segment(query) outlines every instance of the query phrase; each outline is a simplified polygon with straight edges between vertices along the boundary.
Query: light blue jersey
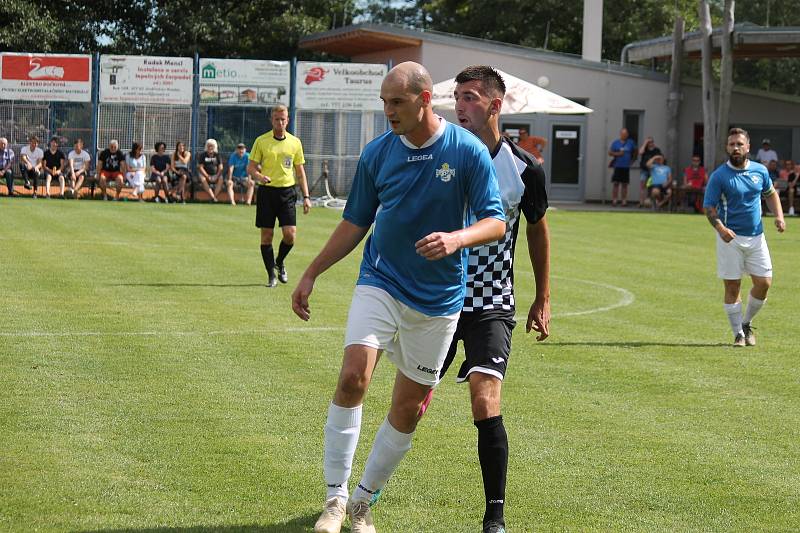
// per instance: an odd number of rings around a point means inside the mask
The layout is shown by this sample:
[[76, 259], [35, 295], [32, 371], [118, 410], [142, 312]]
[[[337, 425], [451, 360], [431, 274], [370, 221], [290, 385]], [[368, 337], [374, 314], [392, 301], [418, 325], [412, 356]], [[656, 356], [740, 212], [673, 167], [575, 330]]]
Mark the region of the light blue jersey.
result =
[[663, 186], [668, 182], [671, 171], [670, 167], [666, 165], [654, 164], [650, 170], [650, 186]]
[[247, 177], [247, 168], [249, 161], [249, 153], [245, 152], [241, 158], [235, 150], [229, 157], [228, 163], [229, 167], [233, 167], [233, 177], [239, 178], [243, 178]]
[[343, 218], [359, 227], [369, 227], [374, 221], [374, 228], [365, 245], [358, 284], [381, 288], [406, 305], [429, 316], [453, 315], [462, 308], [465, 292], [466, 270], [466, 249], [434, 262], [416, 254], [415, 242], [434, 232], [452, 232], [464, 228], [466, 212], [472, 211], [478, 219], [493, 218], [505, 220], [494, 167], [487, 148], [479, 139], [466, 130], [442, 120], [437, 133], [418, 149], [403, 137], [387, 132], [368, 144], [361, 155]]
[[720, 166], [712, 173], [707, 186], [703, 203], [704, 207], [716, 207], [722, 223], [738, 235], [747, 236], [755, 236], [763, 233], [761, 205], [761, 195], [768, 196], [775, 193], [766, 167], [761, 164], [748, 160], [744, 169], [735, 168], [728, 162]]

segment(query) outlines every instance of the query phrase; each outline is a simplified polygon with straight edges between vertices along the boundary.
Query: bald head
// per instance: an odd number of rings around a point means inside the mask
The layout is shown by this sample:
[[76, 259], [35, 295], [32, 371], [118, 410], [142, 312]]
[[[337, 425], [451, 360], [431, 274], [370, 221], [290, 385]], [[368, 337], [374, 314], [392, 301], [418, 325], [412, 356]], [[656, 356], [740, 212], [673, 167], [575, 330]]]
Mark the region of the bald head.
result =
[[427, 90], [432, 92], [433, 85], [431, 76], [425, 67], [417, 63], [408, 61], [401, 63], [391, 69], [385, 78], [385, 82], [391, 84], [396, 84], [410, 93], [417, 94]]

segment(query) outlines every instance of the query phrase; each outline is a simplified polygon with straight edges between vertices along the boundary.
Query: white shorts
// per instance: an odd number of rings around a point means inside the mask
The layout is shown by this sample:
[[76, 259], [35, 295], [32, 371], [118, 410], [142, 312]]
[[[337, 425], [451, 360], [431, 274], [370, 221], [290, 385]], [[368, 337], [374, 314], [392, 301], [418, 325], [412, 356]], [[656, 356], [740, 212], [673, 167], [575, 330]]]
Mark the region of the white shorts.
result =
[[717, 235], [717, 271], [719, 279], [736, 280], [740, 279], [746, 274], [768, 278], [772, 278], [772, 264], [764, 233], [756, 236], [736, 236], [730, 243], [725, 243], [719, 235]]
[[349, 313], [345, 337], [345, 347], [355, 344], [364, 345], [383, 350], [387, 356], [406, 377], [420, 384], [435, 387], [439, 381], [439, 375], [456, 329], [460, 313], [444, 316], [429, 316], [413, 309], [397, 300], [384, 290], [372, 286], [356, 285]]
[[126, 175], [127, 181], [130, 187], [143, 190], [144, 186], [145, 178], [145, 172], [142, 170], [137, 170], [132, 172], [128, 172]]

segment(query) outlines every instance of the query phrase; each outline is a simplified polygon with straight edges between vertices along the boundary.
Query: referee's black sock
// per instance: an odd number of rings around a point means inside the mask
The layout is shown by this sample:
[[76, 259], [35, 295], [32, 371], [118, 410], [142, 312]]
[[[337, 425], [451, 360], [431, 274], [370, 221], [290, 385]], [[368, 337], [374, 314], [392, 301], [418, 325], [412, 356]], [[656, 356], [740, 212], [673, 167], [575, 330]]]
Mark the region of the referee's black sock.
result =
[[275, 262], [279, 265], [283, 265], [286, 257], [293, 247], [293, 244], [286, 244], [283, 240], [280, 242], [278, 255]]
[[275, 262], [273, 249], [272, 245], [265, 245], [263, 244], [260, 246], [263, 262], [266, 270], [270, 278], [274, 277], [274, 272]]
[[486, 502], [486, 508], [484, 518], [484, 523], [489, 520], [503, 520], [503, 512], [508, 461], [508, 443], [507, 434], [503, 424], [502, 415], [474, 422], [478, 430], [478, 452], [482, 473]]

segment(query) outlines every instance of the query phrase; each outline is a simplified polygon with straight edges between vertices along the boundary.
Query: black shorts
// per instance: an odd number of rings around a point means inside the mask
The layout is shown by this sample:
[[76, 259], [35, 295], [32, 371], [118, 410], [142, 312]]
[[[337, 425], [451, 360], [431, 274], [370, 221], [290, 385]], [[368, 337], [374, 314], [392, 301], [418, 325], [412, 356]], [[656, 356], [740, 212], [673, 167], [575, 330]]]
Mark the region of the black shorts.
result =
[[297, 198], [297, 194], [294, 186], [288, 187], [273, 187], [261, 185], [256, 187], [256, 227], [274, 229], [276, 218], [281, 226], [296, 226], [296, 210], [295, 206]]
[[456, 356], [458, 340], [464, 343], [465, 359], [459, 370], [456, 381], [463, 382], [467, 380], [470, 373], [477, 372], [492, 375], [502, 380], [504, 378], [511, 349], [512, 332], [516, 324], [513, 310], [488, 310], [472, 312], [462, 312], [458, 322], [457, 328], [440, 374], [442, 379]]
[[612, 182], [616, 182], [621, 183], [628, 184], [630, 180], [630, 168], [624, 167], [615, 167], [612, 177]]
[[651, 194], [656, 190], [658, 190], [659, 194], [668, 194], [671, 192], [671, 188], [663, 185], [653, 185], [648, 188], [649, 195], [650, 194]]

